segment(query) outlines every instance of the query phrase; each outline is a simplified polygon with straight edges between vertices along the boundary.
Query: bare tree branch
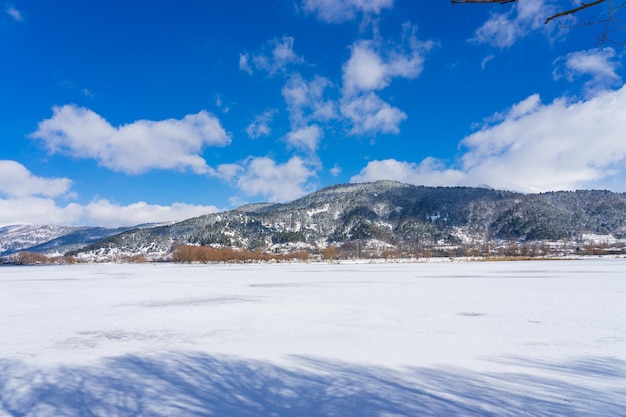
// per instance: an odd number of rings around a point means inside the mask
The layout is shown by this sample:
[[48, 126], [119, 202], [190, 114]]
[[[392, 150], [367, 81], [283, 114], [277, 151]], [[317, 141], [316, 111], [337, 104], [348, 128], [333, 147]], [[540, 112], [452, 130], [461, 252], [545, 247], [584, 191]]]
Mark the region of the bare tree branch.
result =
[[607, 0], [599, 0], [589, 3], [584, 3], [580, 6], [576, 8], [560, 12], [554, 15], [547, 18], [544, 23], [545, 24], [549, 23], [553, 19], [572, 14], [578, 12], [587, 8], [595, 6], [606, 1]]
[[[603, 30], [600, 36], [600, 43], [609, 42], [621, 47], [626, 47], [626, 42], [618, 42], [613, 38], [613, 34], [617, 32], [626, 32], [626, 27], [620, 22], [616, 16], [617, 12], [626, 5], [626, 1], [622, 0], [619, 1], [615, 0], [594, 0], [588, 3], [577, 2], [579, 6], [560, 12], [546, 18], [544, 23], [547, 24], [556, 19], [575, 14], [582, 11], [599, 5], [606, 4], [606, 7], [602, 8], [604, 16], [594, 18], [576, 26], [588, 26], [600, 24], [604, 25]], [[495, 3], [504, 4], [520, 1], [518, 0], [451, 0], [451, 4], [460, 4], [464, 3], [477, 4], [491, 4]]]

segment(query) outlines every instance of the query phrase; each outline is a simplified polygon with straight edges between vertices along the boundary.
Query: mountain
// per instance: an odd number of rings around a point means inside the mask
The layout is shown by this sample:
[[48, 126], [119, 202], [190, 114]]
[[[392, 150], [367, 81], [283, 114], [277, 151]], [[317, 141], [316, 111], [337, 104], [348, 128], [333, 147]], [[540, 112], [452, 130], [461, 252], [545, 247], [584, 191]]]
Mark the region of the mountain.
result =
[[331, 186], [286, 204], [259, 203], [247, 205], [231, 211], [206, 215], [169, 225], [131, 230], [109, 237], [71, 253], [83, 256], [108, 256], [141, 254], [153, 257], [167, 255], [175, 245], [184, 244], [223, 246], [278, 251], [283, 251], [304, 248], [315, 250], [336, 244], [376, 245], [381, 247], [414, 249], [418, 247], [441, 244], [457, 245], [484, 242], [495, 240], [532, 241], [567, 239], [582, 239], [587, 234], [611, 236], [618, 238], [626, 237], [626, 195], [607, 191], [554, 192], [529, 195], [487, 188], [453, 187], [423, 187], [389, 181]]
[[100, 227], [79, 227], [44, 225], [13, 225], [11, 226], [0, 227], [0, 255], [8, 255], [20, 251], [26, 251], [37, 252], [45, 254], [62, 254], [69, 251], [79, 249], [87, 245], [101, 240], [106, 237], [121, 233], [129, 228], [120, 228], [112, 229]]

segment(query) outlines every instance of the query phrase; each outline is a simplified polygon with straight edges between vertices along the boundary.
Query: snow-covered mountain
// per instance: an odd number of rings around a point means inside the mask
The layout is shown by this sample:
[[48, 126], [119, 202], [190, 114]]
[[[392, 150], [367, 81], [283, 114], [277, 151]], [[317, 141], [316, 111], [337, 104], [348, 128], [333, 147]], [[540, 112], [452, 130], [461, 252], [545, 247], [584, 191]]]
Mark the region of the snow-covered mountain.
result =
[[528, 195], [485, 188], [453, 187], [423, 187], [388, 181], [370, 183], [338, 185], [326, 188], [286, 204], [259, 203], [247, 205], [231, 211], [207, 215], [164, 226], [130, 230], [104, 239], [73, 253], [97, 255], [134, 254], [161, 256], [170, 252], [173, 246], [181, 244], [224, 246], [266, 250], [291, 250], [300, 248], [319, 249], [331, 244], [348, 244], [356, 241], [359, 245], [373, 243], [384, 246], [413, 250], [424, 245], [473, 243], [501, 239], [520, 241], [532, 241], [582, 238], [586, 233], [601, 236], [626, 237], [626, 195], [607, 191], [554, 192]]
[[33, 247], [68, 234], [77, 229], [75, 227], [59, 226], [26, 225], [25, 224], [0, 227], [0, 254], [8, 254]]
[[121, 233], [129, 228], [119, 228], [113, 229], [98, 227], [80, 227], [45, 225], [12, 225], [10, 226], [0, 227], [0, 255], [6, 255], [20, 251], [30, 251], [48, 254], [62, 254], [69, 251], [79, 249], [87, 245], [98, 241], [108, 236]]

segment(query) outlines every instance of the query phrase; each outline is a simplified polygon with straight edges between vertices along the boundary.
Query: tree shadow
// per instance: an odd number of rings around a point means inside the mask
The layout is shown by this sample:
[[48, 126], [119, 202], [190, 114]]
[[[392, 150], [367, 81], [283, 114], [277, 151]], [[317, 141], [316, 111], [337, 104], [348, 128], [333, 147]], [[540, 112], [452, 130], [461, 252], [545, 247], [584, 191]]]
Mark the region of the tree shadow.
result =
[[52, 368], [38, 368], [18, 361], [0, 360], [0, 416], [30, 417], [87, 416], [265, 416], [284, 417], [307, 416], [511, 416], [530, 415], [553, 416], [626, 416], [626, 361], [609, 358], [588, 358], [562, 364], [517, 358], [498, 359], [497, 363], [516, 372], [477, 372], [456, 368], [408, 368], [401, 370], [343, 363], [311, 358], [294, 357], [292, 366], [281, 366], [267, 362], [194, 353], [172, 353], [145, 357], [127, 356], [109, 359], [96, 366], [68, 366]]

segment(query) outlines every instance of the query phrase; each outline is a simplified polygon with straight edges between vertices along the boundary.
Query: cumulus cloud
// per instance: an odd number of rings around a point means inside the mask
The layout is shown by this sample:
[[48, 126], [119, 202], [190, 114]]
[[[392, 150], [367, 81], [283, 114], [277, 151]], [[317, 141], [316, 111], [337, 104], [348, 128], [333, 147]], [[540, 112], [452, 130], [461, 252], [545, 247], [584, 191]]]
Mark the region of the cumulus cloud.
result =
[[148, 223], [153, 223], [173, 221], [179, 221], [207, 214], [218, 212], [218, 208], [214, 206], [195, 205], [191, 204], [176, 202], [169, 206], [150, 204], [143, 201], [126, 205], [115, 204], [105, 199], [98, 199], [84, 206], [80, 206], [83, 221], [94, 224], [112, 227], [123, 226], [130, 226]]
[[388, 87], [394, 78], [414, 79], [422, 72], [426, 53], [434, 46], [433, 42], [420, 42], [416, 36], [416, 28], [412, 25], [406, 23], [403, 27], [403, 38], [401, 43], [386, 43], [379, 40], [364, 40], [356, 42], [352, 45], [350, 58], [343, 66], [343, 83], [340, 109], [342, 115], [350, 124], [349, 134], [354, 135], [385, 133], [399, 134], [399, 124], [408, 117], [404, 112], [381, 99], [376, 92]]
[[[338, 88], [326, 78], [318, 75], [306, 80], [300, 73], [291, 73], [281, 91], [286, 104], [290, 123], [290, 132], [283, 138], [294, 148], [311, 152], [316, 150], [323, 135], [323, 130], [329, 122], [338, 120], [347, 124], [349, 135], [375, 135], [381, 133], [399, 133], [399, 123], [408, 117], [403, 111], [384, 101], [377, 92], [385, 89], [397, 78], [413, 79], [419, 75], [423, 69], [426, 54], [435, 44], [430, 41], [418, 41], [416, 34], [416, 27], [407, 22], [402, 27], [401, 40], [396, 42], [384, 40], [376, 35], [376, 39], [356, 41], [352, 46], [350, 57], [342, 67], [342, 86]], [[260, 69], [271, 74], [284, 71], [287, 64], [305, 62], [293, 52], [293, 38], [275, 39], [261, 49], [261, 53], [240, 55], [240, 70], [250, 73]], [[250, 137], [266, 136], [270, 132], [267, 114], [256, 118], [247, 130]], [[374, 4], [361, 0], [353, 3], [351, 7], [359, 5], [370, 11]], [[345, 8], [348, 2], [328, 2], [328, 7]], [[329, 94], [334, 94], [334, 98], [329, 98]]]
[[364, 169], [357, 175], [351, 178], [351, 182], [370, 182], [380, 180], [391, 180], [419, 185], [440, 186], [458, 185], [464, 178], [464, 174], [457, 170], [451, 169], [447, 169], [442, 162], [432, 158], [427, 158], [418, 164], [413, 162], [401, 161], [391, 159], [370, 161]]
[[573, 102], [564, 97], [547, 104], [542, 104], [538, 95], [533, 95], [514, 106], [508, 111], [492, 119], [498, 122], [490, 123], [461, 141], [463, 152], [461, 157], [450, 166], [429, 157], [420, 163], [392, 160], [372, 161], [357, 175], [352, 178], [354, 182], [378, 179], [395, 179], [415, 184], [434, 185], [469, 185], [488, 184], [493, 187], [528, 192], [538, 192], [552, 190], [570, 190], [592, 186], [600, 186], [626, 170], [626, 143], [623, 139], [623, 133], [626, 129], [626, 85], [616, 91], [604, 91], [589, 99]]
[[415, 35], [415, 27], [407, 24], [404, 28], [403, 42], [398, 44], [382, 42], [378, 40], [363, 40], [355, 42], [351, 48], [351, 55], [349, 59], [343, 66], [343, 90], [345, 95], [352, 95], [365, 92], [380, 90], [388, 86], [394, 78], [400, 77], [410, 79], [416, 78], [422, 71], [425, 59], [425, 55], [433, 46], [433, 42], [420, 42]]
[[342, 173], [342, 171], [341, 167], [337, 164], [335, 164], [329, 171], [331, 175], [336, 177]]
[[15, 197], [33, 196], [56, 197], [66, 194], [72, 185], [72, 181], [67, 178], [46, 178], [33, 175], [28, 169], [18, 162], [10, 160], [0, 160], [0, 193], [8, 196]]
[[271, 133], [270, 123], [272, 122], [274, 117], [278, 111], [275, 109], [269, 109], [259, 115], [255, 116], [253, 121], [248, 125], [245, 131], [251, 139], [256, 139], [265, 136], [269, 136]]
[[392, 8], [394, 4], [394, 0], [344, 0], [340, 1], [334, 0], [303, 0], [302, 4], [304, 11], [317, 15], [319, 19], [331, 23], [338, 23], [355, 19], [359, 13], [365, 15], [379, 15], [383, 9], [388, 9]]
[[325, 90], [333, 84], [324, 77], [316, 76], [310, 81], [305, 80], [300, 74], [293, 74], [282, 88], [282, 94], [286, 102], [291, 127], [291, 131], [285, 137], [286, 141], [295, 148], [310, 152], [315, 152], [324, 131], [316, 122], [327, 122], [338, 117], [336, 102], [325, 97]]
[[[116, 203], [104, 198], [98, 198], [86, 204], [71, 203], [61, 205], [55, 198], [68, 197], [72, 181], [66, 178], [48, 178], [35, 176], [22, 165], [14, 161], [0, 161], [0, 225], [24, 223], [40, 224], [93, 225], [113, 227], [128, 226], [146, 223], [177, 221], [219, 211], [218, 207], [188, 204], [177, 202], [170, 205], [161, 205], [151, 204], [142, 201], [125, 205]], [[261, 196], [271, 201], [289, 201], [312, 191], [313, 186], [310, 182], [316, 175], [316, 165], [294, 156], [285, 163], [278, 163], [269, 157], [250, 157], [241, 163], [223, 164], [211, 171], [210, 175], [233, 183], [247, 196]], [[312, 147], [314, 143], [306, 143], [310, 139], [304, 131], [301, 139], [294, 139], [294, 144], [299, 140], [303, 143], [297, 146]]]
[[32, 197], [11, 198], [5, 199], [0, 198], [0, 225], [21, 224], [40, 224], [63, 225], [76, 225], [80, 224], [82, 210], [80, 205], [74, 203], [64, 206], [59, 206], [52, 198]]
[[316, 76], [310, 81], [305, 80], [300, 74], [293, 74], [282, 88], [282, 94], [285, 100], [292, 126], [299, 127], [311, 121], [318, 121], [322, 122], [331, 120], [337, 117], [336, 103], [332, 100], [326, 98], [325, 95], [327, 88], [332, 87], [332, 83], [327, 79], [320, 76]]
[[352, 97], [343, 100], [341, 106], [341, 112], [351, 125], [349, 134], [354, 135], [374, 134], [378, 133], [399, 134], [399, 124], [408, 117], [403, 111], [382, 100], [374, 92], [369, 94]]
[[24, 19], [20, 11], [15, 8], [15, 7], [11, 5], [7, 5], [5, 8], [5, 12], [10, 16], [17, 22], [22, 22]]
[[491, 14], [490, 18], [481, 26], [476, 30], [475, 35], [470, 41], [472, 42], [486, 44], [503, 49], [511, 46], [520, 39], [537, 30], [543, 30], [546, 34], [550, 34], [554, 29], [555, 25], [544, 25], [544, 22], [547, 17], [552, 15], [557, 12], [555, 8], [549, 1], [543, 0], [525, 0], [525, 1], [513, 3], [505, 12]]
[[621, 77], [615, 72], [620, 65], [619, 59], [617, 59], [615, 50], [611, 47], [597, 48], [584, 51], [573, 52], [554, 61], [557, 65], [553, 72], [553, 76], [555, 80], [563, 78], [570, 82], [581, 76], [586, 76], [590, 78], [585, 84], [585, 90], [588, 95], [594, 95], [597, 90], [621, 84]]
[[16, 161], [2, 160], [0, 164], [0, 195], [7, 198], [0, 198], [0, 225], [25, 223], [42, 224], [117, 226], [129, 226], [145, 223], [182, 220], [188, 218], [218, 211], [217, 207], [175, 203], [170, 206], [154, 205], [142, 202], [125, 205], [116, 204], [104, 199], [98, 199], [86, 204], [71, 203], [62, 205], [55, 199], [59, 197], [68, 197], [72, 181], [66, 178], [46, 178], [33, 175], [26, 167]]
[[392, 76], [389, 72], [381, 56], [369, 46], [372, 41], [360, 41], [353, 45], [350, 59], [343, 65], [343, 84], [345, 93], [352, 94], [361, 91], [379, 90], [387, 86]]
[[485, 119], [485, 124], [492, 124], [501, 122], [507, 120], [511, 121], [519, 119], [521, 117], [531, 113], [538, 109], [541, 105], [541, 99], [539, 94], [532, 94], [532, 95], [513, 105], [504, 112], [497, 112]]
[[260, 196], [274, 202], [282, 202], [296, 199], [313, 190], [309, 180], [315, 177], [315, 167], [299, 157], [293, 157], [286, 162], [281, 164], [268, 157], [250, 157], [237, 167], [230, 165], [227, 170], [232, 174], [231, 179], [242, 192], [249, 196]]
[[292, 131], [288, 133], [286, 139], [289, 144], [295, 148], [313, 153], [316, 151], [323, 134], [323, 130], [319, 126], [314, 124], [314, 125], [303, 127]]
[[108, 227], [134, 226], [139, 224], [178, 221], [219, 211], [216, 207], [178, 203], [174, 203], [170, 206], [154, 205], [142, 202], [125, 205], [116, 204], [104, 199], [99, 199], [84, 205], [73, 203], [65, 205], [59, 205], [54, 199], [30, 196], [17, 198], [0, 199], [0, 225], [26, 223], [31, 224], [92, 225]]
[[226, 164], [222, 164], [217, 167], [213, 173], [213, 176], [226, 181], [230, 181], [238, 175], [245, 168], [241, 165], [236, 163], [228, 163]]
[[304, 62], [303, 58], [297, 55], [293, 50], [294, 42], [294, 37], [284, 36], [281, 38], [275, 38], [266, 43], [257, 53], [251, 54], [246, 53], [240, 54], [239, 63], [240, 70], [252, 75], [255, 69], [261, 71], [267, 72], [271, 76], [285, 71], [287, 66], [291, 64], [300, 64]]
[[91, 110], [73, 105], [53, 107], [53, 116], [39, 123], [38, 130], [30, 136], [43, 141], [50, 152], [66, 154], [76, 158], [89, 158], [97, 160], [99, 164], [110, 169], [131, 174], [138, 174], [153, 169], [172, 169], [183, 170], [190, 169], [197, 173], [210, 173], [211, 169], [201, 155], [204, 146], [227, 146], [231, 140], [230, 135], [226, 132], [217, 118], [205, 111], [188, 115], [179, 120], [171, 119], [160, 121], [141, 120], [117, 127], [113, 126], [102, 117]]
[[75, 193], [71, 192], [72, 180], [65, 178], [51, 178], [36, 176], [20, 163], [12, 160], [0, 160], [0, 225], [27, 223], [34, 224], [91, 225], [115, 227], [157, 222], [178, 221], [218, 211], [215, 206], [196, 205], [176, 202], [171, 205], [157, 205], [140, 202], [124, 205], [119, 204], [100, 198], [86, 204], [72, 203], [61, 204], [60, 201], [75, 197]]

